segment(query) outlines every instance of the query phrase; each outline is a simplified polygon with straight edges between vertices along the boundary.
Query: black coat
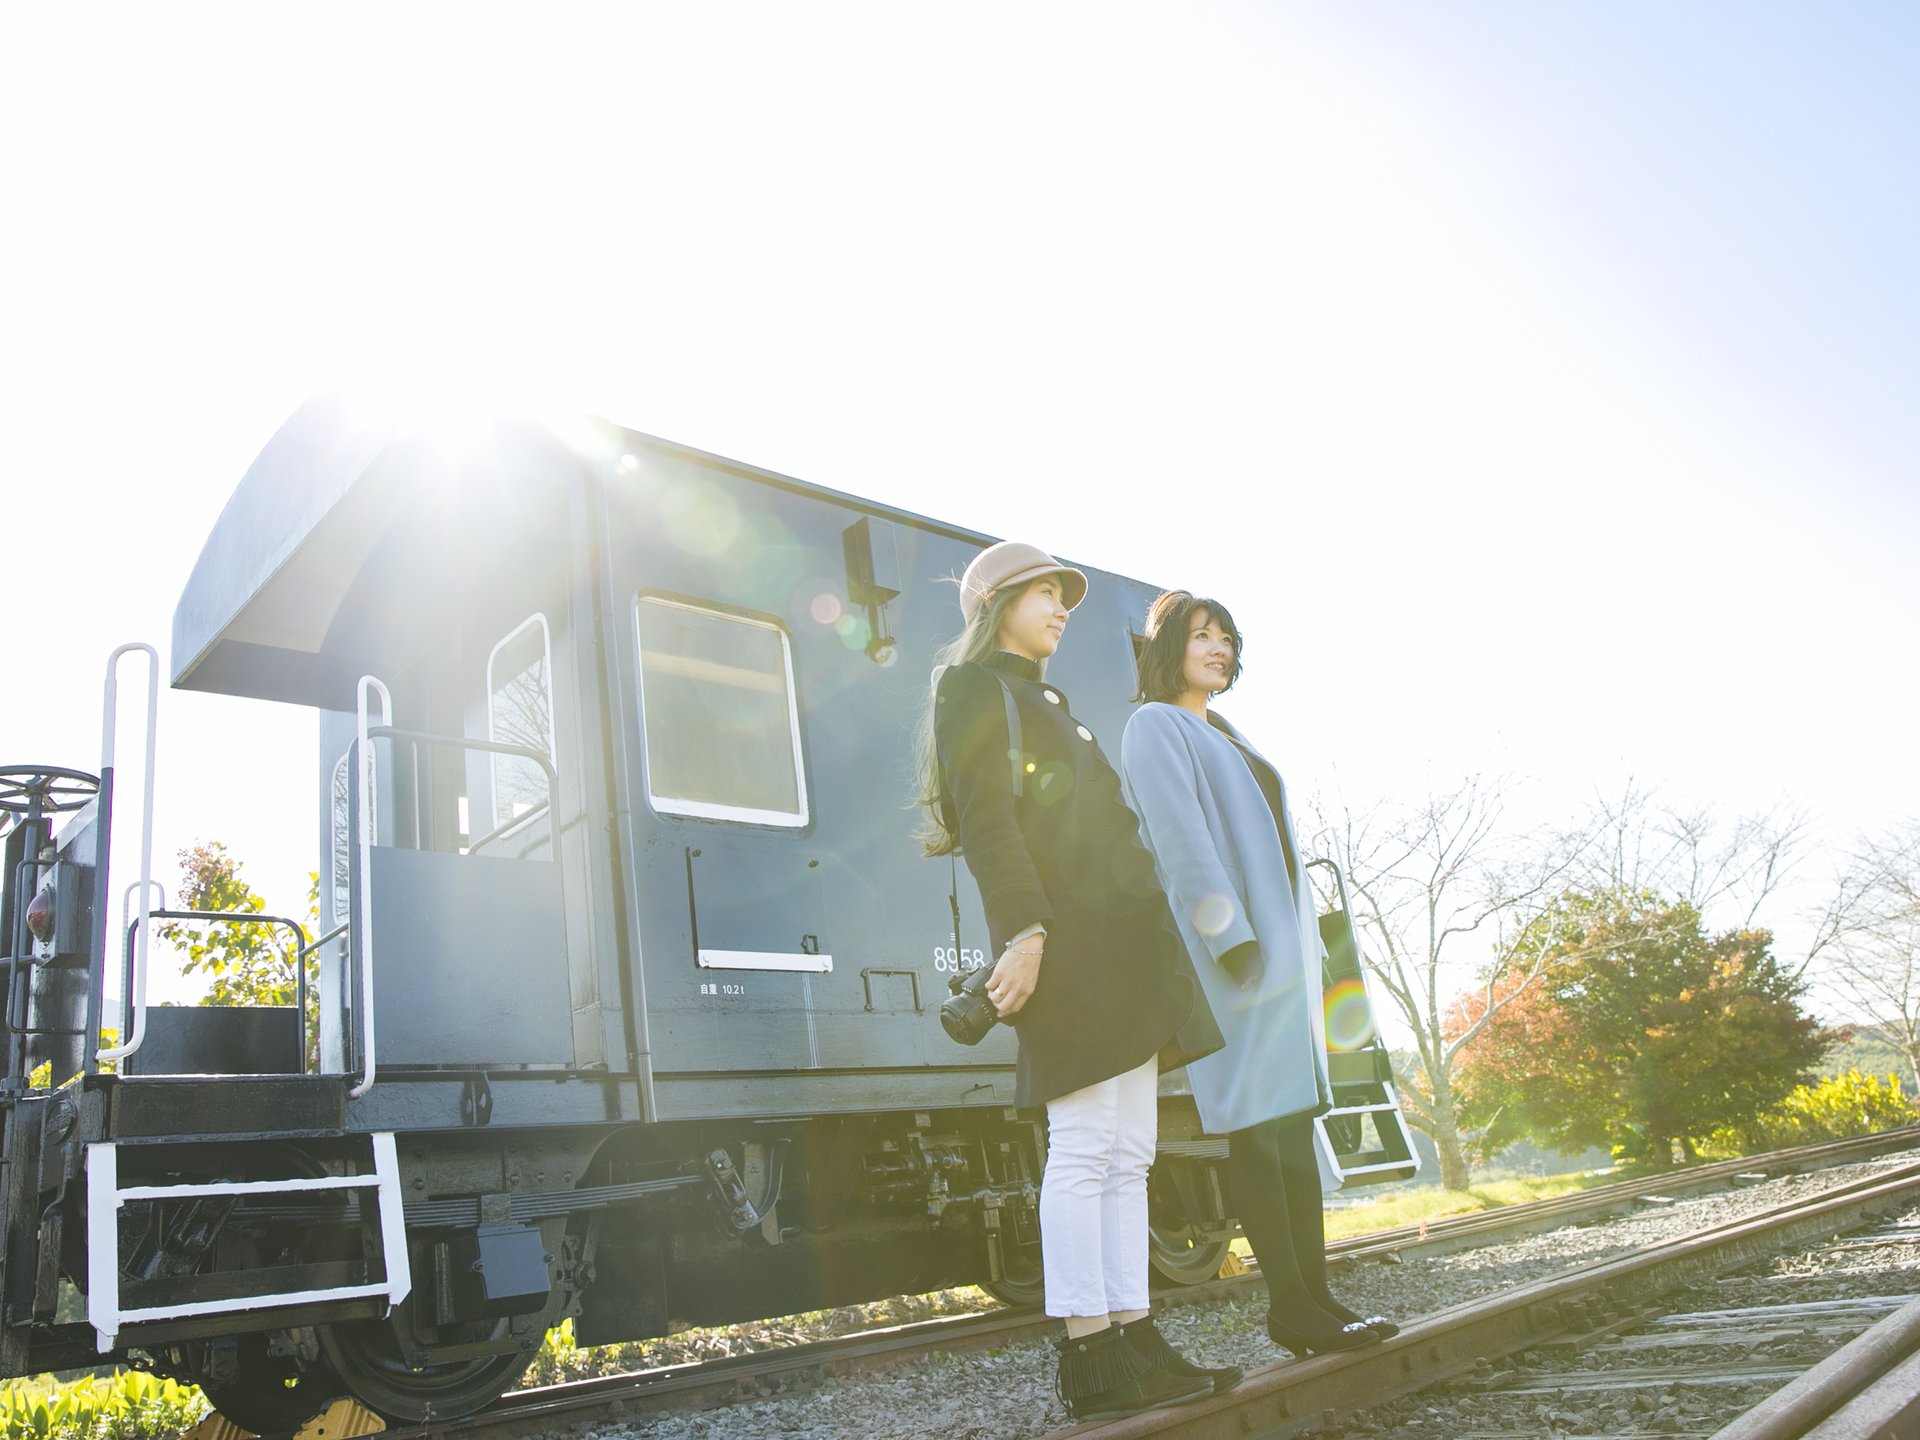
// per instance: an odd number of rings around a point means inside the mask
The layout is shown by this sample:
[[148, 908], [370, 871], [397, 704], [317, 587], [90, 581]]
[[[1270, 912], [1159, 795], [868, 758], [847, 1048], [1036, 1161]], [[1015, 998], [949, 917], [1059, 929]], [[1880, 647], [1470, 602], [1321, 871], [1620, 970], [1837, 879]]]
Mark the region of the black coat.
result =
[[[1165, 1070], [1221, 1048], [1221, 1036], [1197, 984], [1133, 811], [1123, 802], [1119, 777], [1058, 689], [1040, 680], [1035, 662], [1005, 653], [945, 670], [936, 688], [935, 737], [950, 817], [981, 893], [995, 957], [1010, 937], [1039, 922], [1048, 930], [1036, 990], [1015, 1020], [1019, 1044], [1016, 1104], [1034, 1106], [1131, 1070], [1157, 1054]], [[1021, 723], [1022, 794], [1014, 796], [1003, 686], [987, 666], [1007, 677]]]

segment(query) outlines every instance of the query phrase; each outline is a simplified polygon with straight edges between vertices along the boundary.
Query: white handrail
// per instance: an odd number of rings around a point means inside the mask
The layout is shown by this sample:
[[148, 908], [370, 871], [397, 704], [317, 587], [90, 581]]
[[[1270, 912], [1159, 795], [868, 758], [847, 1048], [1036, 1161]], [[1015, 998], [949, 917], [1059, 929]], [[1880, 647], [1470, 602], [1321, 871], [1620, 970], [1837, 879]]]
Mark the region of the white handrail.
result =
[[140, 896], [139, 925], [134, 961], [132, 994], [123, 997], [123, 1015], [131, 1015], [130, 1032], [119, 1046], [102, 1048], [96, 1052], [96, 1061], [117, 1060], [138, 1051], [144, 1039], [149, 925], [151, 913], [152, 867], [152, 841], [157, 738], [158, 656], [154, 647], [141, 641], [119, 645], [110, 655], [106, 672], [103, 713], [102, 776], [114, 768], [117, 712], [117, 667], [122, 656], [135, 651], [144, 652], [149, 662], [140, 870], [137, 884]]
[[[141, 887], [142, 881], [130, 882], [123, 894], [122, 923], [121, 932], [123, 936], [131, 921], [131, 907], [133, 894]], [[164, 911], [167, 907], [165, 886], [156, 881], [150, 881], [148, 887], [159, 892], [160, 903], [158, 908]]]
[[[163, 911], [168, 908], [166, 887], [154, 879], [144, 883], [136, 880], [128, 885], [123, 893], [121, 939], [124, 944], [132, 919], [132, 903], [134, 894], [144, 889], [149, 893], [157, 891], [159, 900], [158, 909]], [[127, 998], [123, 996], [123, 1009]], [[116, 947], [114, 954], [120, 953]], [[101, 980], [104, 986], [104, 974]]]
[[381, 681], [370, 675], [363, 675], [358, 682], [356, 697], [357, 732], [360, 761], [357, 779], [360, 795], [358, 831], [356, 845], [359, 867], [358, 905], [351, 944], [357, 943], [361, 953], [361, 977], [363, 1074], [360, 1083], [348, 1091], [354, 1099], [366, 1093], [373, 1085], [375, 1068], [375, 1014], [371, 933], [371, 851], [376, 835], [377, 818], [373, 812], [375, 761], [369, 730], [369, 691], [378, 691], [381, 703], [381, 726], [392, 727], [392, 705], [389, 691]]

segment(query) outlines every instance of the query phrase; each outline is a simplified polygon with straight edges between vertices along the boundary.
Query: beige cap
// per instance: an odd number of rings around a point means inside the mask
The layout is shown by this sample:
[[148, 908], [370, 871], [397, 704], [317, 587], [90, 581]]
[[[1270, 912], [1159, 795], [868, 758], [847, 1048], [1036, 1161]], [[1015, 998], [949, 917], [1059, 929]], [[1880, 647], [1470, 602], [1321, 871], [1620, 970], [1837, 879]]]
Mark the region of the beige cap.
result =
[[964, 618], [969, 622], [992, 593], [1008, 585], [1021, 584], [1052, 572], [1063, 576], [1065, 605], [1070, 612], [1086, 595], [1087, 580], [1082, 572], [1062, 564], [1036, 546], [1014, 541], [1002, 541], [988, 547], [979, 553], [967, 567], [960, 584], [960, 603]]

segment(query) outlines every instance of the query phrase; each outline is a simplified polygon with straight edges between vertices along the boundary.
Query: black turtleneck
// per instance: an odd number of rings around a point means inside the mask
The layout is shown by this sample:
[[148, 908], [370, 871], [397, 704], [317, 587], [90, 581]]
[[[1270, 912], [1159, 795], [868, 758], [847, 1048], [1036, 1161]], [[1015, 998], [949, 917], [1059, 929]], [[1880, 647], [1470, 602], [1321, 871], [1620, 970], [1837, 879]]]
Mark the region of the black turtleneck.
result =
[[1025, 680], [1037, 682], [1040, 678], [1040, 663], [1024, 656], [1002, 650], [985, 657], [980, 663], [984, 665]]

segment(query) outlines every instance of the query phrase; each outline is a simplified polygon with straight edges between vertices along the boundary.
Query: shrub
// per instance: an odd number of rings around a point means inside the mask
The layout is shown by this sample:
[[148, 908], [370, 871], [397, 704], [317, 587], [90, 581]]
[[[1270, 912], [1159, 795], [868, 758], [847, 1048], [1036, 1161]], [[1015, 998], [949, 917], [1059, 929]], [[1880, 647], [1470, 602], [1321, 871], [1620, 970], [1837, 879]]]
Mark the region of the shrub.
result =
[[21, 1380], [0, 1387], [0, 1440], [124, 1440], [179, 1433], [197, 1423], [209, 1409], [197, 1388], [140, 1371], [118, 1371], [108, 1377], [94, 1377], [63, 1385]]
[[1853, 1069], [1842, 1076], [1824, 1078], [1814, 1085], [1801, 1085], [1747, 1123], [1715, 1130], [1700, 1150], [1704, 1158], [1727, 1158], [1860, 1135], [1920, 1122], [1920, 1108], [1904, 1094], [1898, 1076], [1864, 1075]]

